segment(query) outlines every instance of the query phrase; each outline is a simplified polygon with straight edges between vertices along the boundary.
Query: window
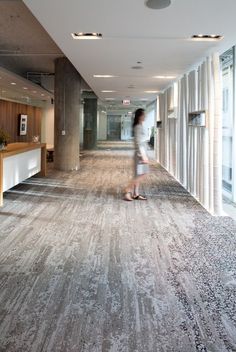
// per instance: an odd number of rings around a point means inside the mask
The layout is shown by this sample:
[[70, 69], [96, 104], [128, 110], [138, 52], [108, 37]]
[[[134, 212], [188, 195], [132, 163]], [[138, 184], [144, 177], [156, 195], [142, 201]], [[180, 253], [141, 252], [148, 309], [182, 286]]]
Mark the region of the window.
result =
[[234, 113], [236, 104], [234, 96], [235, 72], [235, 48], [231, 48], [221, 56], [222, 77], [223, 93], [222, 91], [223, 105], [222, 128], [222, 144], [223, 160], [222, 165], [223, 187], [223, 195], [229, 199], [236, 201], [234, 196], [234, 192], [236, 185], [234, 181], [235, 176], [235, 167], [233, 157], [233, 153], [235, 142], [234, 119], [235, 121]]

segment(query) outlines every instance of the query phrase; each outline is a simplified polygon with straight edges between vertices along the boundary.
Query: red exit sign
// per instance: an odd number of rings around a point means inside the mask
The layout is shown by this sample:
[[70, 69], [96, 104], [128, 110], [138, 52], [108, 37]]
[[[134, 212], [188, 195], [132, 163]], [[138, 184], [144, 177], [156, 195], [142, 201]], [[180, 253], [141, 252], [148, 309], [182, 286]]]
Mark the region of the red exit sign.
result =
[[124, 99], [123, 101], [123, 105], [127, 106], [130, 105], [130, 100], [128, 99]]

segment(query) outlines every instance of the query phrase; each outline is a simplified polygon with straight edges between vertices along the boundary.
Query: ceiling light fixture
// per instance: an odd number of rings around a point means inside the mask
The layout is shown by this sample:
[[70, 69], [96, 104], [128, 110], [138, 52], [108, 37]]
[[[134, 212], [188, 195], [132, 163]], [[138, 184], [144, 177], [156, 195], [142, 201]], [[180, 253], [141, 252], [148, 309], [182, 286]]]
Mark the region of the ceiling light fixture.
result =
[[118, 76], [110, 75], [93, 75], [94, 78], [111, 78], [116, 77]]
[[198, 41], [218, 41], [223, 39], [223, 36], [222, 35], [210, 34], [212, 35], [197, 34], [199, 35], [194, 35], [190, 38], [193, 40]]
[[23, 87], [24, 91], [25, 90], [29, 89], [27, 87]]
[[11, 85], [16, 85], [16, 83], [15, 82], [11, 82]]
[[166, 75], [158, 75], [160, 76], [155, 76], [152, 78], [161, 79], [174, 79], [177, 77], [169, 75], [164, 76]]
[[171, 5], [171, 0], [146, 0], [145, 3], [148, 8], [155, 9], [157, 10], [166, 8]]
[[82, 39], [89, 40], [100, 39], [102, 38], [102, 34], [100, 33], [85, 33], [82, 32], [78, 33], [73, 33], [71, 34], [73, 38], [73, 39], [77, 39], [84, 40]]
[[149, 91], [145, 91], [145, 93], [152, 94], [158, 93], [160, 91], [152, 90], [147, 90]]
[[111, 90], [103, 90], [100, 92], [105, 93], [115, 93], [117, 91]]

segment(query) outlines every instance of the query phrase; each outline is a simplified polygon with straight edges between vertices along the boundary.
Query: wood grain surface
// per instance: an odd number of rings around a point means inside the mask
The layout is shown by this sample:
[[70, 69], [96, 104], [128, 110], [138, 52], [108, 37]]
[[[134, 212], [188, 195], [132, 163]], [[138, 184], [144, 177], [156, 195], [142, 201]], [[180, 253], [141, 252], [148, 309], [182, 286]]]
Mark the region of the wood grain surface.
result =
[[[5, 101], [0, 99], [0, 128], [2, 129], [10, 135], [10, 143], [17, 142], [32, 142], [32, 138], [36, 135], [41, 136], [41, 117], [42, 113], [41, 108], [9, 101]], [[25, 114], [28, 116], [27, 129], [27, 136], [18, 136], [18, 120], [19, 114]]]

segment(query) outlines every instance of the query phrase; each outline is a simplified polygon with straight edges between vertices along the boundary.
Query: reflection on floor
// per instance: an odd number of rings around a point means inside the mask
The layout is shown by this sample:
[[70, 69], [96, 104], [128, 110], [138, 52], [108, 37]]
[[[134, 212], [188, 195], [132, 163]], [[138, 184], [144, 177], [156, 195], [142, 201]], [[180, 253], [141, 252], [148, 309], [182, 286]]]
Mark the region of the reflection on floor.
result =
[[46, 179], [32, 178], [5, 194], [5, 204], [0, 213], [0, 315], [0, 351], [15, 352], [111, 352], [186, 352], [199, 351], [220, 352], [236, 350], [236, 230], [235, 223], [229, 218], [213, 218], [162, 168], [153, 165], [153, 172], [148, 178], [143, 190], [149, 198], [148, 202], [135, 201], [130, 203], [122, 201], [122, 190], [131, 174], [131, 151], [100, 151], [84, 154], [80, 171], [71, 173], [51, 171]]

